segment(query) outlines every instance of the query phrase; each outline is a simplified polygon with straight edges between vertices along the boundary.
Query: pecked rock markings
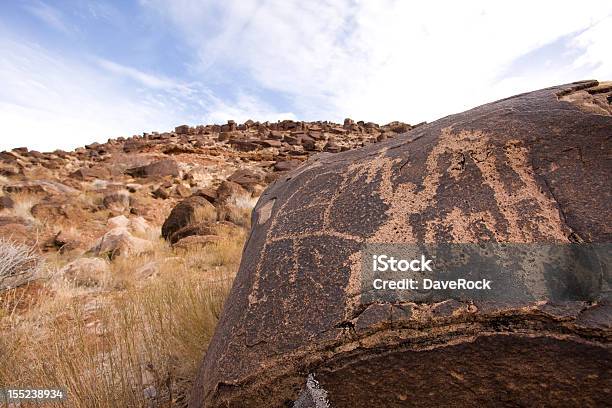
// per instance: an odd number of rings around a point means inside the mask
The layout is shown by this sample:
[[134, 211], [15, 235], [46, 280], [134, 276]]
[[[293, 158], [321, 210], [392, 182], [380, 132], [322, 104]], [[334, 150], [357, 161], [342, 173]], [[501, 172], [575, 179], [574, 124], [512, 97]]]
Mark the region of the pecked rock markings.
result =
[[[276, 181], [262, 195], [253, 213], [253, 229], [244, 251], [242, 264], [200, 371], [191, 399], [191, 407], [240, 406], [289, 406], [298, 399], [310, 373], [314, 373], [333, 407], [406, 406], [494, 404], [504, 406], [515, 404], [581, 406], [598, 406], [610, 399], [612, 391], [604, 385], [612, 364], [609, 298], [597, 302], [481, 304], [448, 300], [444, 302], [363, 304], [360, 300], [360, 249], [364, 243], [506, 242], [517, 243], [549, 242], [562, 243], [580, 242], [611, 243], [612, 193], [610, 187], [612, 117], [603, 110], [584, 109], [585, 98], [567, 98], [575, 93], [602, 88], [598, 81], [583, 81], [511, 97], [421, 126], [400, 137], [346, 153], [319, 155]], [[596, 93], [599, 99], [607, 100], [610, 90]]]

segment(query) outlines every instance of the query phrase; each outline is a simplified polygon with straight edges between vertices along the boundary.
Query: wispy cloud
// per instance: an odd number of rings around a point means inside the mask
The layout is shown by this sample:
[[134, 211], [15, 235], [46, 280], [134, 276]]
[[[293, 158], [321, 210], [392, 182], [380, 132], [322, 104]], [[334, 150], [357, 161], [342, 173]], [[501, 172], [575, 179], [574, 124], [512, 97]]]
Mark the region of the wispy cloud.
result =
[[145, 86], [152, 89], [190, 93], [191, 89], [188, 84], [159, 75], [156, 75], [149, 73], [111, 61], [105, 59], [95, 58], [100, 67], [115, 75], [128, 77]]
[[[206, 0], [179, 0], [171, 2], [150, 0], [143, 3], [169, 18], [191, 43], [200, 59], [199, 66], [203, 72], [230, 70], [239, 72], [244, 81], [251, 81], [267, 91], [281, 94], [294, 103], [292, 109], [305, 119], [323, 118], [339, 120], [348, 116], [379, 121], [400, 120], [412, 121], [429, 120], [511, 94], [556, 83], [576, 80], [575, 73], [612, 75], [609, 68], [612, 55], [603, 51], [609, 46], [609, 26], [602, 18], [612, 13], [612, 4], [596, 1], [579, 5], [570, 3], [525, 1], [494, 3], [488, 1], [462, 2], [411, 2], [387, 0], [365, 2], [346, 0], [328, 1], [271, 0], [267, 1], [229, 0], [222, 3]], [[576, 40], [567, 44], [578, 59], [559, 61], [560, 55], [550, 55], [555, 71], [539, 76], [546, 68], [534, 69], [525, 75], [506, 70], [518, 58], [556, 41], [563, 36], [584, 30]]]
[[67, 23], [65, 22], [61, 12], [57, 9], [41, 1], [35, 1], [33, 2], [24, 4], [24, 9], [44, 23], [53, 28], [64, 33], [69, 33], [71, 30]]
[[250, 117], [274, 120], [286, 117], [292, 117], [292, 113], [280, 113], [257, 97], [249, 94], [240, 94], [233, 99], [220, 98], [202, 84], [194, 82], [190, 83], [165, 76], [146, 72], [93, 56], [82, 55], [77, 59], [58, 55], [35, 43], [12, 37], [10, 33], [0, 30], [0, 49], [4, 50], [0, 64], [0, 150], [20, 146], [26, 146], [40, 150], [69, 149], [95, 141], [104, 141], [110, 137], [129, 136], [146, 131], [170, 129], [179, 124], [198, 124], [208, 121], [223, 123], [229, 119], [245, 120]]
[[[587, 78], [612, 79], [612, 56], [609, 52], [609, 40], [612, 36], [612, 2], [586, 0], [579, 4], [569, 2], [521, 0], [510, 2], [491, 2], [487, 0], [412, 2], [396, 0], [361, 1], [355, 0], [223, 0], [133, 0], [138, 4], [91, 2], [70, 7], [34, 0], [13, 8], [29, 12], [27, 19], [8, 13], [0, 17], [0, 133], [0, 149], [20, 143], [43, 149], [70, 147], [110, 137], [170, 128], [176, 124], [294, 118], [302, 120], [341, 120], [346, 117], [381, 122], [400, 120], [414, 123], [434, 119], [496, 99], [537, 88]], [[35, 19], [61, 32], [81, 34], [48, 41], [39, 23], [23, 28]], [[20, 134], [19, 140], [4, 135]], [[17, 18], [8, 24], [6, 18]]]

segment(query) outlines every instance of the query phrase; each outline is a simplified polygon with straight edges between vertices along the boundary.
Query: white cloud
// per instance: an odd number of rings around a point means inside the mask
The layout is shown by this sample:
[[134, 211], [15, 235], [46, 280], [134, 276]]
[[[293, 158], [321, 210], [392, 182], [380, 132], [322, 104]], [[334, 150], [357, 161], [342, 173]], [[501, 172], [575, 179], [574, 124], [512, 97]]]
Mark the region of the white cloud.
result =
[[59, 149], [69, 149], [96, 141], [102, 142], [111, 137], [128, 136], [146, 131], [164, 131], [182, 123], [199, 124], [207, 119], [223, 123], [229, 119], [249, 117], [253, 112], [259, 117], [276, 119], [290, 115], [276, 112], [255, 97], [243, 94], [233, 103], [229, 101], [223, 102], [209, 90], [197, 83], [187, 83], [174, 79], [145, 72], [110, 61], [92, 57], [83, 56], [78, 60], [60, 56], [34, 43], [14, 38], [0, 29], [0, 49], [4, 50], [0, 63], [0, 150], [22, 146], [45, 151]]
[[[136, 69], [132, 64], [75, 52], [75, 57], [29, 42], [0, 26], [0, 149], [24, 144], [38, 149], [68, 148], [121, 135], [167, 129], [176, 125], [251, 119], [263, 121], [288, 118], [341, 121], [344, 117], [381, 122], [401, 120], [413, 123], [433, 119], [521, 92], [585, 78], [608, 79], [612, 78], [612, 56], [609, 52], [609, 40], [612, 36], [612, 3], [594, 0], [580, 2], [544, 1], [493, 2], [482, 0], [467, 2], [442, 1], [414, 2], [395, 0], [360, 1], [286, 0], [139, 0], [145, 11], [154, 10], [154, 15], [144, 15], [146, 24], [157, 25], [155, 35], [172, 35], [177, 48], [191, 50], [192, 60], [167, 61], [178, 73], [188, 66], [190, 78], [175, 78], [150, 70]], [[32, 15], [64, 33], [74, 29], [66, 15], [40, 1], [24, 6]], [[98, 8], [76, 11], [107, 21], [112, 15], [115, 23], [125, 16], [124, 27], [135, 16], [121, 15], [118, 8]]]
[[0, 38], [0, 47], [3, 51], [3, 57], [0, 61], [0, 124], [0, 149], [22, 145], [44, 150], [52, 150], [58, 148], [70, 148], [95, 141], [103, 141], [107, 138], [166, 128], [184, 118], [184, 114], [161, 102], [153, 103], [144, 95], [133, 92], [117, 79], [82, 62], [61, 58], [35, 44], [11, 38], [3, 34]]
[[190, 85], [165, 77], [151, 74], [104, 59], [98, 58], [96, 60], [101, 67], [113, 74], [128, 77], [149, 88], [170, 91], [177, 91], [187, 93], [191, 93]]
[[218, 98], [214, 97], [208, 111], [203, 118], [205, 123], [223, 123], [230, 118], [238, 122], [244, 122], [250, 119], [261, 122], [285, 119], [297, 120], [296, 116], [291, 112], [278, 112], [273, 108], [252, 95], [240, 93], [233, 103], [225, 102]]
[[[414, 122], [433, 119], [509, 95], [562, 82], [574, 82], [576, 72], [610, 76], [609, 20], [601, 20], [612, 13], [612, 3], [599, 1], [574, 2], [542, 1], [492, 2], [488, 1], [462, 2], [444, 1], [416, 2], [383, 0], [367, 1], [235, 0], [223, 1], [222, 6], [211, 0], [178, 0], [170, 2], [148, 0], [142, 3], [168, 16], [198, 51], [202, 72], [227, 66], [239, 70], [263, 88], [281, 93], [294, 101], [300, 115], [306, 119], [341, 119], [346, 116], [360, 119], [381, 121], [402, 120]], [[520, 74], [505, 71], [517, 59], [565, 36], [586, 29], [569, 46], [583, 53], [577, 60], [546, 74], [544, 69], [532, 69]]]

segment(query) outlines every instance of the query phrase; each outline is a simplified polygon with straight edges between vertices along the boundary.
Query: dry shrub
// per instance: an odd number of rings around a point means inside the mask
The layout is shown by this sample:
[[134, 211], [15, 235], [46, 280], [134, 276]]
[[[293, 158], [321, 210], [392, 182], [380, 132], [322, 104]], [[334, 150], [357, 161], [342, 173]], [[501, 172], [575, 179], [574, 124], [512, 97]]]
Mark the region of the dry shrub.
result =
[[35, 278], [41, 268], [43, 261], [35, 247], [25, 244], [15, 242], [9, 239], [0, 237], [0, 290], [14, 288], [23, 284]]
[[[31, 309], [17, 316], [0, 317], [0, 385], [9, 386], [64, 387], [69, 395], [64, 404], [58, 402], [55, 406], [74, 407], [184, 407], [198, 367], [215, 328], [222, 306], [239, 263], [245, 234], [236, 232], [213, 244], [178, 254], [161, 240], [149, 256], [118, 259], [111, 265], [114, 275], [120, 275], [124, 283], [119, 290], [112, 286], [95, 291], [65, 287]], [[160, 270], [159, 276], [139, 282], [134, 272], [147, 262], [157, 262]]]
[[200, 206], [195, 209], [191, 223], [197, 223], [205, 221], [211, 221], [216, 220], [217, 215], [216, 214], [216, 208], [212, 205], [208, 205], [204, 206]]
[[[29, 332], [37, 328], [27, 325], [10, 331], [9, 335], [0, 336], [0, 349], [6, 362], [0, 368], [0, 383], [15, 386], [66, 387], [69, 396], [68, 407], [140, 407], [148, 405], [167, 404], [171, 398], [174, 404], [184, 405], [196, 370], [214, 330], [230, 281], [225, 279], [214, 284], [196, 279], [185, 279], [168, 283], [160, 282], [120, 297], [110, 303], [85, 307], [78, 299], [66, 304], [63, 312], [50, 321], [43, 339], [31, 338]], [[146, 389], [156, 394], [157, 398], [146, 398]]]

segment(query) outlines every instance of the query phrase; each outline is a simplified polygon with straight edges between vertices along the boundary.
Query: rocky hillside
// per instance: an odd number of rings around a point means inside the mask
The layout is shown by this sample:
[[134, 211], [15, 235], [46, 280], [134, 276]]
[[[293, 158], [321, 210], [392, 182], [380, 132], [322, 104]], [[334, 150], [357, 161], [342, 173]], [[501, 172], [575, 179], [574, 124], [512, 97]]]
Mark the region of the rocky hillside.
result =
[[[35, 243], [44, 251], [100, 251], [100, 239], [109, 230], [108, 219], [118, 216], [136, 217], [154, 228], [161, 226], [173, 207], [179, 201], [196, 195], [213, 205], [211, 220], [248, 224], [248, 213], [265, 186], [281, 174], [298, 166], [310, 156], [320, 152], [335, 153], [378, 142], [408, 131], [413, 127], [405, 123], [395, 122], [382, 126], [346, 119], [343, 125], [327, 122], [305, 122], [285, 121], [274, 123], [248, 121], [240, 125], [230, 120], [226, 125], [178, 126], [171, 132], [156, 132], [125, 138], [110, 139], [106, 144], [94, 143], [70, 152], [59, 150], [47, 153], [18, 148], [0, 153], [0, 184], [4, 194], [0, 198], [0, 236]], [[105, 250], [138, 252], [147, 245], [122, 238], [124, 249], [106, 245]]]

